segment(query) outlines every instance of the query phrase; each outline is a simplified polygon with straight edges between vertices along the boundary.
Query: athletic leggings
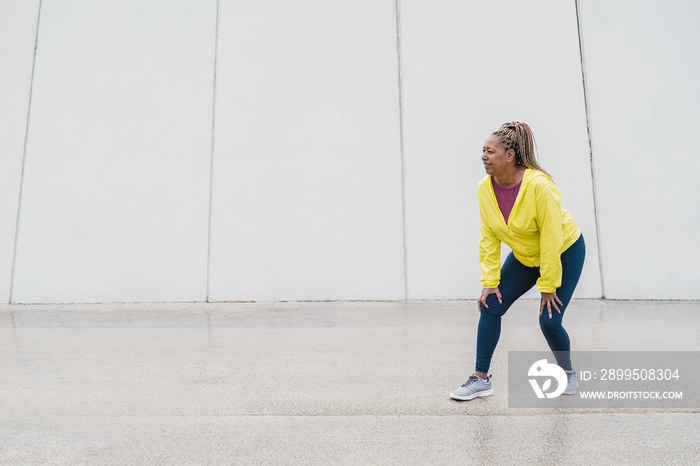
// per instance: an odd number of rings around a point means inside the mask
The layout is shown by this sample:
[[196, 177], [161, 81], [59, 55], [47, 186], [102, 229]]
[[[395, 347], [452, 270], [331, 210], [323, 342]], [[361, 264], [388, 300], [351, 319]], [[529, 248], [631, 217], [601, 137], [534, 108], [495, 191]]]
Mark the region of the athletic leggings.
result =
[[[502, 296], [502, 303], [499, 303], [496, 294], [489, 295], [486, 300], [489, 307], [481, 306], [481, 313], [478, 328], [476, 354], [476, 372], [488, 372], [492, 356], [499, 340], [501, 328], [501, 318], [515, 301], [534, 286], [540, 275], [539, 267], [528, 267], [520, 263], [511, 252], [501, 268], [501, 278], [499, 289]], [[539, 318], [540, 326], [550, 348], [554, 353], [558, 365], [567, 371], [572, 369], [570, 358], [570, 339], [562, 324], [562, 319], [580, 277], [585, 257], [585, 244], [582, 234], [577, 241], [561, 254], [562, 272], [561, 287], [556, 290], [557, 296], [562, 303], [559, 307], [561, 314], [552, 307], [552, 316], [550, 320], [546, 307]]]

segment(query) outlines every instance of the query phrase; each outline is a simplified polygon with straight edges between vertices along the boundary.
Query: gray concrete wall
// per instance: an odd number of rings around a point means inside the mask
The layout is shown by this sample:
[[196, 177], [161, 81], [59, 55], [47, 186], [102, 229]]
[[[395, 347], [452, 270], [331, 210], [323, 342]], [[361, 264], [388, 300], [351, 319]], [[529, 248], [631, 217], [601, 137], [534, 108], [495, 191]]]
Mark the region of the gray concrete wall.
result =
[[20, 189], [22, 174], [22, 164], [28, 114], [39, 1], [6, 0], [0, 3], [0, 82], [0, 302], [7, 303], [10, 298]]
[[299, 2], [270, 0], [253, 2], [225, 1], [220, 2], [211, 241], [210, 300], [404, 299], [403, 258], [402, 191], [396, 14], [394, 2], [359, 1]]
[[0, 116], [5, 137], [1, 138], [0, 303], [72, 302], [474, 298], [480, 289], [477, 256], [478, 224], [475, 184], [484, 175], [479, 157], [484, 138], [506, 120], [517, 119], [532, 124], [543, 164], [552, 174], [585, 235], [589, 253], [577, 297], [697, 299], [699, 210], [691, 203], [698, 190], [693, 177], [700, 165], [688, 137], [697, 125], [700, 94], [693, 82], [700, 63], [691, 45], [698, 42], [699, 7], [689, 0], [624, 2], [542, 0], [537, 2], [419, 1], [412, 0], [303, 2], [221, 0], [164, 2], [54, 0], [50, 2], [2, 2], [0, 47], [3, 65]]
[[42, 3], [25, 160], [12, 300], [16, 302], [151, 301], [183, 301], [202, 300], [206, 289], [210, 161], [214, 73], [216, 1], [116, 1], [100, 2], [68, 0]]
[[580, 2], [584, 59], [599, 213], [601, 250], [606, 297], [618, 298], [697, 299], [700, 295], [697, 284], [700, 278], [700, 209], [697, 204], [700, 188], [694, 174], [700, 171], [700, 158], [696, 157], [695, 137], [700, 119], [700, 90], [695, 79], [700, 69], [700, 55], [697, 51], [700, 35], [696, 26], [700, 17], [700, 3], [690, 0], [655, 1], [636, 2], [628, 0], [622, 1], [585, 0]]

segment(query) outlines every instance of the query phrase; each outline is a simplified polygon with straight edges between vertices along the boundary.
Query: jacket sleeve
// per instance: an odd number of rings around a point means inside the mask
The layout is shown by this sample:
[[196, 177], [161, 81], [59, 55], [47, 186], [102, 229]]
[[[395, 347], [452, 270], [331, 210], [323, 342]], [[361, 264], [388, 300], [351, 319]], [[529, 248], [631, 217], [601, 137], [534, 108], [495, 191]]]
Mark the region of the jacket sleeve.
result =
[[500, 272], [501, 264], [500, 260], [501, 242], [490, 227], [486, 219], [480, 201], [480, 219], [481, 225], [479, 247], [479, 255], [481, 270], [481, 282], [483, 287], [488, 288], [495, 288], [499, 286], [500, 282]]
[[537, 222], [540, 234], [540, 277], [537, 282], [538, 291], [545, 293], [551, 293], [561, 286], [562, 272], [561, 257], [561, 249], [563, 245], [562, 216], [560, 193], [554, 184], [547, 181], [537, 186], [536, 196]]

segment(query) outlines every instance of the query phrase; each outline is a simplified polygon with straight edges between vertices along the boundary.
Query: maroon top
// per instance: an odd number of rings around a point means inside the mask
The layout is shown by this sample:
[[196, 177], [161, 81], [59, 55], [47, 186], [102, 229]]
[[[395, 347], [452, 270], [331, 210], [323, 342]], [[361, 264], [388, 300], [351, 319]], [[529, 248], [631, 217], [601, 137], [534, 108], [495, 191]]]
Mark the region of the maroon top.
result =
[[507, 188], [500, 186], [493, 178], [491, 179], [497, 201], [504, 218], [506, 224], [508, 224], [508, 220], [518, 194], [522, 181], [512, 187]]

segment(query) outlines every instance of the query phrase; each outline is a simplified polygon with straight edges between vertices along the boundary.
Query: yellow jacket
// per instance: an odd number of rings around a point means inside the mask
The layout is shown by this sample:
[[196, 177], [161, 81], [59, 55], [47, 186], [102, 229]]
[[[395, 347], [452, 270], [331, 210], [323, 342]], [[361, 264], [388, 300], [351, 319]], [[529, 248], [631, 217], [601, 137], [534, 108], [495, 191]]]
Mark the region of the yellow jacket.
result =
[[530, 267], [540, 267], [540, 277], [537, 282], [539, 292], [551, 293], [561, 286], [562, 269], [560, 255], [578, 239], [581, 233], [573, 216], [561, 207], [561, 196], [559, 190], [544, 173], [527, 168], [525, 173], [507, 225], [499, 208], [494, 192], [490, 174], [478, 183], [478, 198], [480, 211], [481, 235], [479, 246], [482, 286], [486, 288], [494, 288], [499, 286], [501, 264], [500, 260], [501, 242], [506, 243], [513, 251], [515, 258], [524, 265]]

